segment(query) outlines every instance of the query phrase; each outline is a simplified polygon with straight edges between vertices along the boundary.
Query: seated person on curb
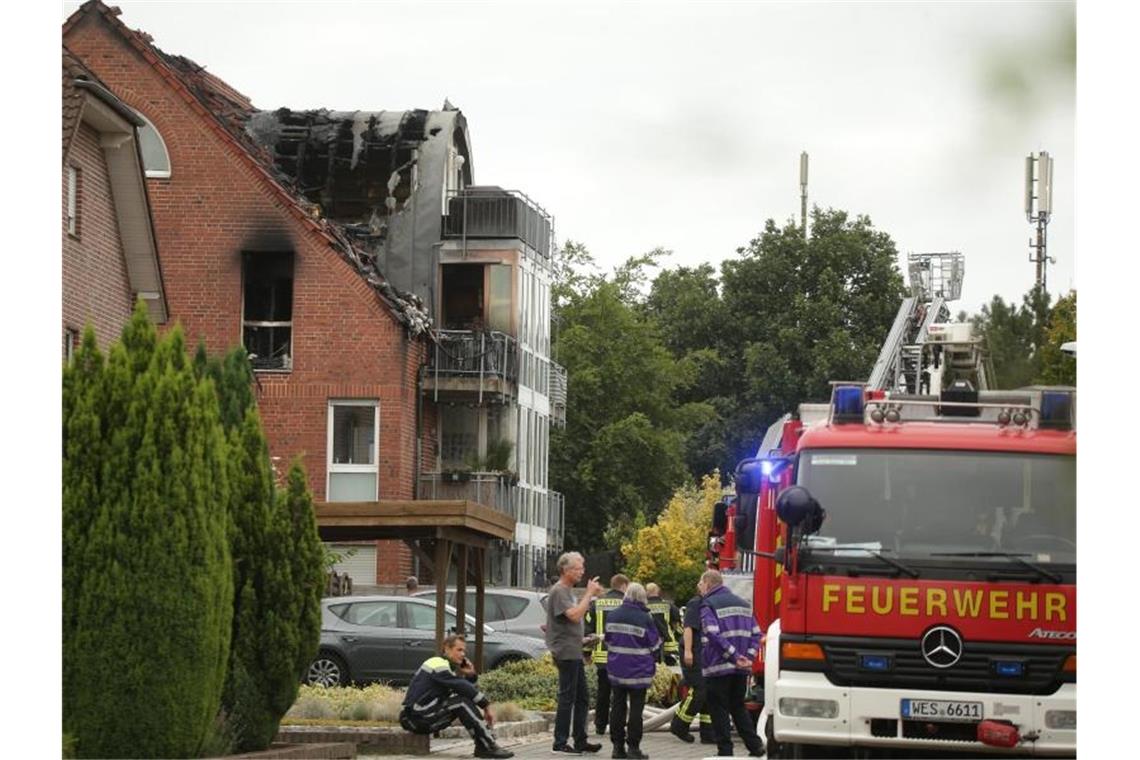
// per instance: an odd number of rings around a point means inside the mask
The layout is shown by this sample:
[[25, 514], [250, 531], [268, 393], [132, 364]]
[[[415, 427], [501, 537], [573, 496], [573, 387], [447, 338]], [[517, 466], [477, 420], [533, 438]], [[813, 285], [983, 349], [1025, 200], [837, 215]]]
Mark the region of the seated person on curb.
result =
[[498, 746], [491, 731], [494, 721], [489, 701], [475, 684], [477, 677], [473, 665], [465, 656], [466, 646], [464, 636], [452, 633], [443, 640], [443, 656], [434, 656], [425, 661], [416, 672], [407, 690], [400, 715], [400, 724], [407, 731], [418, 734], [432, 734], [445, 728], [458, 719], [475, 741], [475, 758], [511, 758], [514, 754]]

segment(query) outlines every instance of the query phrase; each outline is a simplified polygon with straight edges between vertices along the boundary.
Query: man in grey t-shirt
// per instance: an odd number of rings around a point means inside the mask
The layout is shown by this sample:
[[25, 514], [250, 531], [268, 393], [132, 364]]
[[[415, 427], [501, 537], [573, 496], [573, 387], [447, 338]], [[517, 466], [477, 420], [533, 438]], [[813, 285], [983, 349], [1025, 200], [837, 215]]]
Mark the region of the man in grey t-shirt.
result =
[[[585, 593], [580, 600], [576, 599], [572, 589], [584, 574], [584, 558], [577, 552], [562, 554], [558, 561], [559, 580], [551, 587], [547, 601], [547, 618], [546, 641], [559, 672], [559, 686], [554, 731], [553, 751], [574, 754], [600, 751], [601, 744], [587, 742], [586, 723], [588, 708], [588, 694], [582, 652], [582, 642], [584, 635], [583, 619], [592, 598], [600, 594], [602, 589], [596, 577], [588, 581]], [[571, 728], [573, 718], [573, 747], [569, 743]]]

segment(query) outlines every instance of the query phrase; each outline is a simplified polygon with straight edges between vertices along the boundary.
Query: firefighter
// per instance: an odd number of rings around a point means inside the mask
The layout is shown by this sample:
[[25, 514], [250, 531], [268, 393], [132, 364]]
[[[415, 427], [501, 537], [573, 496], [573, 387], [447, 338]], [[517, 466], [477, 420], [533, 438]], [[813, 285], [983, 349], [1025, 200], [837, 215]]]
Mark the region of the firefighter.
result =
[[401, 726], [409, 732], [426, 735], [438, 732], [458, 719], [475, 742], [474, 757], [479, 758], [512, 758], [514, 753], [499, 747], [491, 730], [494, 720], [488, 697], [476, 686], [477, 677], [473, 665], [465, 656], [465, 638], [459, 634], [452, 634], [444, 638], [442, 656], [436, 655], [425, 661], [415, 673], [406, 693], [399, 718]]
[[641, 752], [640, 746], [643, 733], [643, 712], [648, 688], [652, 685], [656, 666], [656, 650], [660, 648], [661, 641], [648, 608], [646, 588], [637, 583], [629, 583], [622, 604], [606, 614], [604, 639], [610, 648], [607, 670], [613, 693], [611, 724], [612, 757], [633, 760], [646, 760], [649, 756]]
[[670, 726], [670, 732], [686, 743], [691, 743], [696, 741], [689, 730], [694, 717], [699, 717], [699, 730], [701, 744], [716, 744], [710, 716], [706, 709], [707, 699], [707, 688], [701, 672], [700, 609], [702, 598], [699, 592], [685, 607], [683, 618], [684, 627], [683, 634], [682, 669], [683, 680], [687, 690], [684, 698], [678, 707]]
[[703, 597], [700, 609], [701, 635], [701, 671], [707, 685], [708, 703], [719, 755], [730, 756], [734, 753], [731, 733], [732, 723], [751, 756], [762, 756], [765, 748], [744, 705], [748, 679], [754, 659], [759, 653], [761, 633], [747, 603], [724, 586], [722, 574], [714, 569], [703, 572], [699, 587]]
[[584, 618], [587, 640], [591, 646], [590, 657], [597, 670], [597, 696], [595, 708], [595, 729], [599, 736], [606, 732], [609, 719], [611, 690], [606, 667], [608, 655], [604, 639], [604, 620], [607, 612], [621, 606], [626, 589], [630, 582], [629, 578], [622, 574], [615, 574], [611, 579], [609, 591], [591, 601]]
[[659, 585], [651, 582], [645, 586], [648, 597], [648, 607], [652, 614], [663, 643], [659, 656], [659, 661], [670, 666], [679, 665], [679, 644], [677, 638], [682, 629], [682, 618], [679, 608], [671, 601], [662, 599]]

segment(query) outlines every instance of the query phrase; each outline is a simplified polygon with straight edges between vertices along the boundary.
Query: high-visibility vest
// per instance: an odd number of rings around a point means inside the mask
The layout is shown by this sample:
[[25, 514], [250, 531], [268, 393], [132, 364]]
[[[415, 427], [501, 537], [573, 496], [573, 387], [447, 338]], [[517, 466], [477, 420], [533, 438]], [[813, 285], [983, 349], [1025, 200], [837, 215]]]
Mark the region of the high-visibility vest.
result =
[[648, 605], [650, 611], [655, 617], [659, 616], [663, 621], [666, 634], [662, 647], [663, 654], [675, 654], [679, 653], [679, 644], [676, 638], [676, 632], [671, 620], [671, 603], [666, 600], [660, 599], [658, 600], [650, 601]]
[[594, 620], [594, 633], [598, 636], [590, 657], [595, 665], [605, 665], [608, 660], [608, 653], [604, 644], [604, 620], [606, 612], [620, 606], [624, 598], [620, 595], [610, 596], [606, 595], [594, 598], [593, 603], [595, 609]]

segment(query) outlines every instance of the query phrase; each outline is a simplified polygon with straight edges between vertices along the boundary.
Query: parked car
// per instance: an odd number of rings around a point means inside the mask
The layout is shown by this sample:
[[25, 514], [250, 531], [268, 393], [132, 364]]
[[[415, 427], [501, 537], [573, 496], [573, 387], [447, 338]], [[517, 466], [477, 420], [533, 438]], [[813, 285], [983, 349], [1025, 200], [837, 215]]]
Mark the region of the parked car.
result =
[[[484, 622], [493, 626], [497, 630], [540, 639], [544, 639], [544, 628], [546, 620], [546, 592], [514, 588], [496, 587], [484, 589], [485, 601]], [[466, 592], [465, 614], [472, 615], [475, 609], [475, 590], [469, 586]], [[456, 588], [448, 587], [446, 600], [448, 605], [455, 606]], [[434, 589], [420, 590], [412, 596], [434, 598], [436, 593]]]
[[[415, 671], [435, 650], [436, 607], [434, 599], [400, 596], [347, 596], [322, 599], [322, 628], [319, 651], [306, 672], [305, 681], [310, 684], [332, 686], [381, 681], [408, 683]], [[535, 658], [546, 652], [545, 644], [530, 638], [496, 630], [489, 626], [484, 626], [484, 670], [490, 670], [511, 661]], [[448, 605], [445, 609], [447, 630], [456, 627], [456, 610]], [[468, 631], [473, 633], [475, 621], [471, 615], [465, 615]], [[469, 640], [469, 651], [473, 650], [473, 634]]]

